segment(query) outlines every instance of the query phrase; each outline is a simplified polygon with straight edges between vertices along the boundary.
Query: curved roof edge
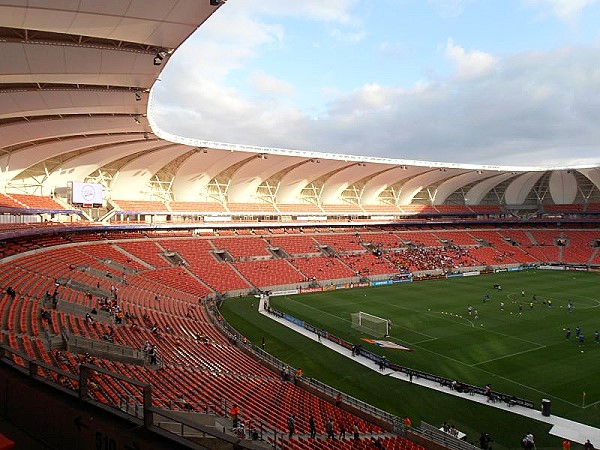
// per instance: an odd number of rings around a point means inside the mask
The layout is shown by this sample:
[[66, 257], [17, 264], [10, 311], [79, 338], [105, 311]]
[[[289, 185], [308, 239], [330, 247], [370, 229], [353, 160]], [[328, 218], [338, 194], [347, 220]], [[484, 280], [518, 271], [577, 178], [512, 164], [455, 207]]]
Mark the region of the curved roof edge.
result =
[[168, 141], [194, 147], [209, 148], [242, 152], [287, 156], [293, 156], [305, 158], [315, 158], [353, 162], [378, 163], [382, 164], [414, 166], [437, 168], [447, 168], [509, 172], [540, 172], [558, 170], [571, 170], [600, 168], [600, 161], [595, 164], [554, 165], [538, 166], [516, 166], [485, 164], [473, 164], [415, 160], [356, 155], [299, 150], [231, 143], [227, 143], [195, 138], [191, 138], [170, 133], [159, 127], [153, 116], [154, 90], [154, 85], [150, 93], [147, 111], [147, 118], [151, 128], [156, 136]]

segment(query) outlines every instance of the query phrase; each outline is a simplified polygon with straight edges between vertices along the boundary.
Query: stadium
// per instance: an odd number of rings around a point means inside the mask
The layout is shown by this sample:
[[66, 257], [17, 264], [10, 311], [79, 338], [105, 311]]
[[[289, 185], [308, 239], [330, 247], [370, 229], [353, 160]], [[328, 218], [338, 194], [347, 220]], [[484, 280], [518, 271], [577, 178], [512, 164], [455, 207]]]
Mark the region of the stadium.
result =
[[[18, 0], [0, 3], [0, 185], [0, 266], [2, 294], [0, 301], [0, 448], [129, 449], [187, 448], [370, 449], [456, 449], [491, 448], [518, 448], [524, 435], [535, 434], [538, 448], [555, 448], [566, 438], [578, 445], [600, 436], [598, 372], [598, 272], [600, 268], [600, 166], [531, 167], [445, 163], [303, 151], [199, 140], [168, 134], [152, 120], [152, 88], [177, 49], [222, 6], [222, 0], [142, 2], [34, 2]], [[337, 438], [345, 426], [346, 438], [328, 439], [331, 419]], [[446, 421], [461, 432], [448, 434]]]

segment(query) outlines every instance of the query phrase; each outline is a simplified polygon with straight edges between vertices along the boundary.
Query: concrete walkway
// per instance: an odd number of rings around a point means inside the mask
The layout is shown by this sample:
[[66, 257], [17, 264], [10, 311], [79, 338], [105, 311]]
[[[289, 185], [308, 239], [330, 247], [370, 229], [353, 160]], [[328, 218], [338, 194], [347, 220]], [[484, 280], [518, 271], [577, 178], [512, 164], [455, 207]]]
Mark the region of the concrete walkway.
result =
[[[451, 395], [499, 409], [553, 425], [549, 433], [581, 444], [585, 443], [588, 438], [596, 446], [600, 446], [600, 429], [564, 418], [556, 416], [543, 416], [540, 411], [515, 405], [509, 407], [506, 403], [500, 402], [491, 403], [487, 402], [487, 397], [477, 394], [471, 395], [451, 390], [434, 382], [413, 376], [412, 384], [421, 386]], [[350, 350], [327, 339], [322, 339], [321, 344], [367, 368], [380, 373], [385, 376], [389, 376], [397, 379], [401, 382], [410, 382], [408, 375], [388, 369], [380, 372], [378, 364], [365, 357], [359, 356], [353, 357]], [[260, 301], [259, 312], [269, 318], [313, 340], [318, 341], [317, 335], [293, 323], [268, 313]]]

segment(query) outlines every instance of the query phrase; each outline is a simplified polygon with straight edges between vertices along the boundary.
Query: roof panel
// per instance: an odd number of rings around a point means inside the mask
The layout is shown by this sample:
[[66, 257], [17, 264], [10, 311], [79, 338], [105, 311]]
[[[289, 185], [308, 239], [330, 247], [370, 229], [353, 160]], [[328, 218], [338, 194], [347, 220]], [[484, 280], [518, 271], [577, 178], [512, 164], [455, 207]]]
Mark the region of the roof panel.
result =
[[121, 0], [104, 0], [100, 1], [96, 0], [79, 0], [79, 5], [75, 9], [82, 13], [87, 13], [97, 15], [107, 15], [119, 17], [125, 15], [130, 2]]
[[[65, 29], [65, 32], [79, 36], [104, 37], [102, 36], [110, 37], [121, 21], [121, 17], [117, 16], [110, 16], [80, 13], [75, 15], [69, 27]], [[101, 4], [104, 2], [95, 2]]]
[[[54, 10], [50, 11], [47, 9], [28, 8], [26, 13], [25, 20], [23, 24], [23, 28], [30, 30], [43, 30], [47, 31], [56, 30], [67, 30], [75, 17], [74, 12], [67, 10]], [[48, 29], [48, 22], [50, 22], [50, 29]]]
[[2, 17], [2, 22], [3, 26], [13, 28], [25, 28], [26, 9], [22, 7], [13, 5], [0, 5], [0, 17]]
[[161, 1], [149, 2], [146, 0], [130, 0], [127, 10], [124, 16], [132, 18], [141, 19], [154, 22], [159, 18], [161, 19], [167, 17], [172, 9], [176, 1]]

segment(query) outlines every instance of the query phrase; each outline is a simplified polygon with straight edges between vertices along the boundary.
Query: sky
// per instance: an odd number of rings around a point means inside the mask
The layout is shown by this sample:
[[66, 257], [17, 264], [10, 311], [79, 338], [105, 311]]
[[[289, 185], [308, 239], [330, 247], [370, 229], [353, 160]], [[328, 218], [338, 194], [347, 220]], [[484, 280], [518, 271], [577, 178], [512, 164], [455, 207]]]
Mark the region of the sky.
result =
[[173, 54], [155, 86], [152, 113], [159, 127], [169, 133], [212, 141], [322, 152], [429, 161], [530, 166], [600, 164], [600, 0], [317, 0], [228, 0]]

